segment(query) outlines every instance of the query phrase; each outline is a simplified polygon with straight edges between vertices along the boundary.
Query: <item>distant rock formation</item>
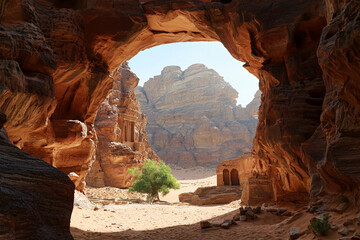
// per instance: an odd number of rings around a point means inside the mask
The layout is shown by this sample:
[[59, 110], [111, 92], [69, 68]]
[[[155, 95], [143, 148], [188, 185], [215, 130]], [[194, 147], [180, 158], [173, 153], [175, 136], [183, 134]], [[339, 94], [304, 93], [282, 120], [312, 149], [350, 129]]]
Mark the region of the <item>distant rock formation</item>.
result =
[[141, 113], [140, 106], [134, 93], [134, 89], [137, 85], [139, 80], [135, 74], [131, 72], [127, 64], [124, 64], [116, 70], [113, 75], [114, 83], [112, 91], [105, 100], [99, 107], [95, 121], [95, 127], [98, 138], [98, 142], [96, 152], [96, 159], [86, 180], [87, 184], [94, 187], [99, 187], [110, 186], [122, 188], [130, 187], [134, 179], [128, 172], [128, 168], [141, 166], [145, 160], [149, 158], [154, 159], [159, 159], [147, 143], [145, 130], [146, 126], [146, 116]]
[[255, 93], [254, 98], [246, 107], [247, 112], [249, 112], [251, 116], [255, 117], [253, 118], [258, 118], [258, 113], [259, 107], [261, 103], [261, 91], [259, 90]]
[[[177, 66], [169, 66], [164, 68], [160, 75], [150, 79], [143, 86], [135, 89], [137, 97], [141, 104], [142, 112], [146, 114], [148, 118], [147, 132], [150, 146], [155, 150], [159, 157], [169, 164], [173, 164], [184, 167], [201, 166], [215, 166], [221, 161], [234, 158], [245, 152], [250, 151], [257, 124], [256, 110], [259, 106], [260, 100], [256, 99], [249, 105], [249, 109], [236, 105], [237, 91], [230, 86], [217, 72], [201, 64], [194, 64], [184, 71]], [[258, 98], [262, 95], [257, 93]]]

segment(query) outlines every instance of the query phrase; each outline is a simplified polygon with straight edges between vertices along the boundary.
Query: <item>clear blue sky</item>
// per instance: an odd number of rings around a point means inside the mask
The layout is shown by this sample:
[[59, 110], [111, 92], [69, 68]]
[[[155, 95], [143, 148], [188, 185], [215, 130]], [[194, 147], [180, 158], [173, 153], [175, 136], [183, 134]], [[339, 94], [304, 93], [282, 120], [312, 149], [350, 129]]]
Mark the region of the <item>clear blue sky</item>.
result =
[[189, 42], [185, 43], [175, 43], [157, 46], [140, 52], [128, 62], [131, 69], [140, 79], [139, 86], [142, 86], [150, 78], [161, 73], [161, 71], [165, 66], [174, 65], [180, 66], [182, 70], [184, 70], [191, 65], [197, 63], [201, 63], [216, 71], [239, 92], [238, 103], [244, 107], [252, 100], [255, 93], [258, 89], [258, 79], [251, 74], [244, 68], [242, 67], [243, 63], [233, 58], [224, 46], [219, 42]]

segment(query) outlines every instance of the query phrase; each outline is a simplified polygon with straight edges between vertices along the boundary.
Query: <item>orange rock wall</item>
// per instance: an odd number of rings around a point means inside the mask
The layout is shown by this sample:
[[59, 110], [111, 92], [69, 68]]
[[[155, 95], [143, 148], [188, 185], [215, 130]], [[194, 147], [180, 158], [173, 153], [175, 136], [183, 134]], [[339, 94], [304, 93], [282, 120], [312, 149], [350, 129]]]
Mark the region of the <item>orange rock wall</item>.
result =
[[323, 79], [326, 88], [326, 92], [322, 108], [322, 113], [320, 119], [320, 124], [314, 134], [303, 147], [304, 159], [311, 166], [309, 171], [313, 177], [311, 192], [313, 197], [329, 194], [344, 195], [358, 206], [360, 195], [360, 160], [359, 162], [360, 151], [359, 147], [360, 142], [359, 133], [360, 108], [359, 99], [360, 87], [359, 83], [360, 75], [360, 26], [359, 22], [360, 14], [360, 5], [359, 1], [350, 0], [342, 1], [326, 0], [326, 13], [328, 24], [322, 31], [320, 42], [317, 52], [319, 63], [323, 73]]

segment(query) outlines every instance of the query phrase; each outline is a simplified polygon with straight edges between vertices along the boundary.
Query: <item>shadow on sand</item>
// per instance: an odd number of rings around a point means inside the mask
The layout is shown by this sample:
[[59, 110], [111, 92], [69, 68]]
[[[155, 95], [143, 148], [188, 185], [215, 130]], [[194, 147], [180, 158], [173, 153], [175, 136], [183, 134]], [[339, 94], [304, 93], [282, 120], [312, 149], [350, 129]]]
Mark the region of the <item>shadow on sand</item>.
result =
[[[281, 217], [270, 214], [260, 214], [257, 220], [249, 222], [237, 222], [238, 225], [233, 226], [229, 229], [215, 228], [206, 229], [205, 231], [201, 231], [199, 227], [199, 223], [188, 225], [179, 225], [170, 227], [139, 231], [131, 229], [115, 232], [90, 232], [75, 228], [70, 228], [75, 240], [86, 240], [84, 239], [95, 240], [122, 239], [126, 240], [131, 239], [143, 240], [148, 239], [165, 240], [189, 240], [194, 239], [199, 240], [204, 239], [208, 240], [213, 239], [230, 240], [234, 239], [241, 240], [259, 240], [286, 239], [285, 235], [276, 233], [275, 226], [273, 226], [287, 218], [285, 217]], [[208, 220], [213, 223], [220, 223], [226, 219], [232, 219], [233, 215], [238, 212], [237, 210]], [[119, 219], [118, 222], [125, 221], [127, 219]]]

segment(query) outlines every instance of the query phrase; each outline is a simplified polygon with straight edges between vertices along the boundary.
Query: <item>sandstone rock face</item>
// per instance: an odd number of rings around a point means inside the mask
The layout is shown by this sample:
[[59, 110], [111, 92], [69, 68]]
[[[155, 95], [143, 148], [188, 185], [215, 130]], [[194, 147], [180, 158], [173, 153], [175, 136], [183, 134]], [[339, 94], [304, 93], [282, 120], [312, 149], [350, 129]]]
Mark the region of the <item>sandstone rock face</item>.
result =
[[10, 142], [4, 129], [5, 128], [1, 128], [0, 133], [0, 225], [1, 229], [0, 234], [0, 239], [28, 239], [32, 240], [41, 239], [73, 239], [70, 233], [70, 220], [73, 203], [74, 185], [66, 175], [49, 164], [38, 158], [32, 156], [19, 149]]
[[139, 80], [130, 70], [125, 63], [113, 73], [114, 84], [112, 91], [105, 100], [99, 107], [95, 121], [95, 128], [97, 133], [98, 139], [96, 154], [96, 159], [86, 181], [90, 186], [97, 187], [111, 186], [121, 188], [130, 187], [134, 179], [128, 172], [128, 169], [132, 167], [140, 167], [146, 159], [158, 159], [157, 155], [153, 152], [146, 140], [146, 116], [140, 112], [140, 105], [135, 96], [134, 89], [137, 85]]
[[142, 111], [148, 116], [147, 132], [149, 144], [166, 163], [175, 164], [182, 167], [201, 166], [215, 166], [223, 160], [234, 158], [245, 152], [250, 152], [257, 121], [246, 109], [236, 105], [236, 99], [238, 94], [218, 73], [202, 64], [195, 64], [183, 71], [177, 66], [170, 66], [163, 69], [161, 75], [152, 78], [141, 87], [136, 88], [136, 94], [141, 104]]
[[202, 205], [223, 204], [227, 204], [233, 201], [240, 199], [242, 190], [239, 186], [215, 186], [211, 187], [201, 187], [197, 189], [194, 193], [183, 193], [179, 195], [179, 202], [186, 202], [195, 205]]
[[[334, 194], [341, 192], [358, 205], [360, 194], [360, 160], [359, 162], [360, 150], [358, 147], [360, 142], [359, 128], [360, 112], [359, 98], [360, 92], [359, 84], [360, 74], [359, 68], [360, 64], [360, 26], [359, 22], [360, 12], [360, 2], [352, 0], [342, 1], [340, 2], [329, 0], [326, 3], [328, 25], [324, 29], [321, 36], [319, 47], [317, 52], [320, 66], [323, 72], [323, 79], [325, 84], [326, 90], [320, 122], [320, 124], [314, 134], [303, 147], [304, 155], [304, 159], [309, 163], [310, 167], [309, 171], [313, 178], [312, 187], [318, 189], [315, 195]], [[319, 149], [315, 148], [314, 143], [316, 143]]]
[[[353, 202], [358, 202], [360, 197], [358, 147], [360, 136], [358, 129], [359, 112], [359, 26], [358, 21], [360, 4], [358, 0], [295, 0], [261, 1], [239, 0], [228, 1], [174, 0], [169, 1], [151, 0], [106, 0], [80, 1], [30, 0], [1, 0], [0, 5], [0, 111], [6, 114], [8, 120], [4, 126], [12, 143], [32, 154], [49, 162], [68, 174], [72, 172], [80, 177], [76, 181], [77, 189], [83, 188], [85, 178], [94, 159], [97, 139], [93, 125], [98, 107], [105, 99], [112, 87], [113, 80], [109, 76], [125, 61], [144, 49], [165, 43], [185, 41], [221, 41], [235, 58], [244, 62], [247, 69], [259, 78], [262, 95], [257, 132], [254, 139], [252, 152], [256, 160], [254, 176], [272, 183], [274, 200], [295, 200], [311, 193], [312, 197], [328, 195], [345, 195]], [[29, 182], [38, 188], [52, 193], [44, 204], [33, 205], [34, 200], [26, 197], [21, 200], [7, 201], [0, 207], [6, 217], [12, 216], [6, 208], [12, 204], [18, 207], [27, 205], [32, 213], [40, 213], [39, 207], [57, 199], [67, 203], [73, 195], [53, 194], [58, 185], [50, 179], [58, 178], [63, 184], [58, 189], [68, 189], [72, 184], [66, 180], [62, 181], [64, 175], [52, 168], [52, 172], [45, 181], [42, 174], [47, 171], [35, 171], [31, 178], [18, 179], [17, 186], [20, 193], [26, 190]], [[1, 142], [3, 150], [0, 157], [12, 159], [11, 175], [6, 174], [8, 164], [0, 164], [1, 181], [13, 182], [13, 176], [23, 176], [32, 172], [25, 166], [46, 166], [5, 142]], [[69, 219], [69, 215], [60, 215], [62, 223], [32, 220], [22, 211], [16, 216], [27, 220], [11, 222], [20, 235], [23, 224], [39, 224], [20, 237], [30, 239], [39, 234], [38, 229], [44, 230], [42, 239], [49, 226], [63, 226]], [[62, 205], [63, 212], [69, 212], [71, 205]], [[43, 196], [41, 192], [31, 191], [30, 195]]]

